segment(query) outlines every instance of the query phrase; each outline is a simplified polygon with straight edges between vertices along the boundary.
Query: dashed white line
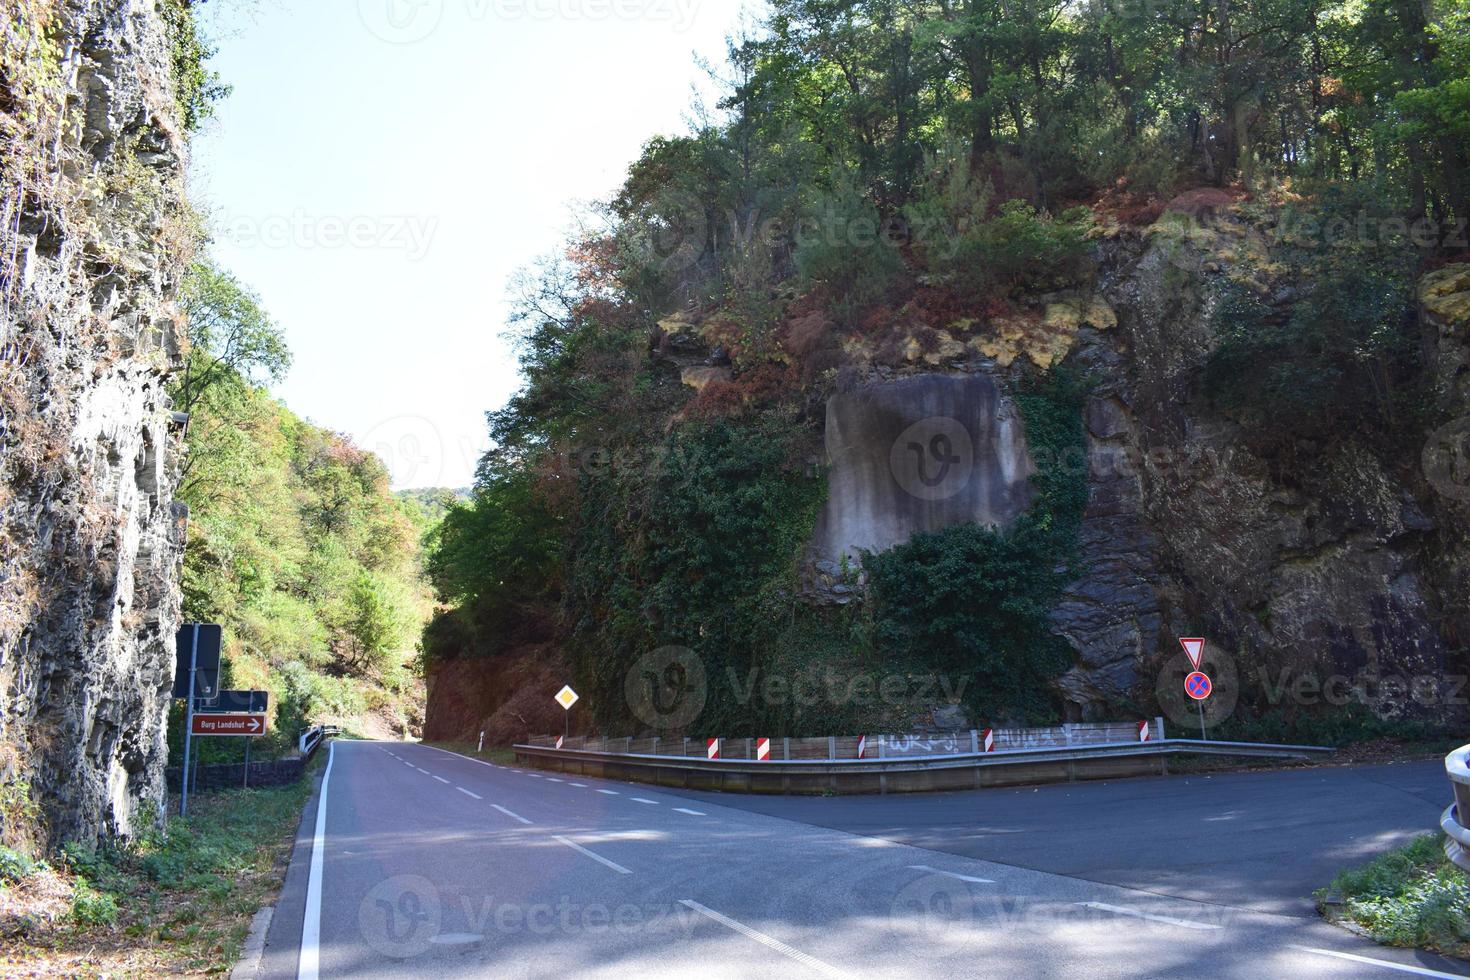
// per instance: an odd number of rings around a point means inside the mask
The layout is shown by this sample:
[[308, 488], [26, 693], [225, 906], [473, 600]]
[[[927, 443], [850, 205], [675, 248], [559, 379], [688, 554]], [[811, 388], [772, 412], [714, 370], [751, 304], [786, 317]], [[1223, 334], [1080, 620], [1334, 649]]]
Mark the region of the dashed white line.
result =
[[832, 977], [847, 977], [849, 974], [770, 936], [753, 929], [697, 902], [689, 899], [679, 900], [681, 904], [717, 922], [799, 962], [824, 975]]
[[514, 819], [524, 824], [529, 825], [533, 822], [513, 812], [498, 804], [492, 804], [493, 808]]
[[908, 867], [911, 869], [924, 871], [972, 883], [995, 883], [992, 879], [964, 875], [952, 872], [945, 871], [925, 865], [913, 865]]
[[561, 779], [554, 777], [545, 777], [551, 782], [555, 782], [560, 783], [565, 781]]
[[1401, 964], [1353, 954], [1291, 944], [1288, 944], [1288, 948], [1323, 956], [1332, 957], [1422, 976], [1452, 980], [1463, 980], [1462, 975], [1453, 974], [1405, 964]]
[[597, 792], [607, 795], [619, 795], [618, 791], [616, 791], [605, 789], [598, 789]]
[[645, 804], [658, 805], [657, 801], [644, 798], [632, 797], [631, 800], [635, 802], [639, 802]]
[[482, 800], [483, 797], [463, 787], [458, 787], [457, 785], [456, 789], [461, 792], [477, 800]]
[[631, 870], [599, 855], [563, 836], [553, 835], [554, 839], [588, 857], [621, 874], [632, 874]]
[[678, 812], [690, 815], [702, 816], [707, 815], [703, 812], [690, 809], [677, 807], [673, 809]]
[[1223, 927], [1218, 924], [1197, 922], [1147, 913], [1133, 909], [1097, 902], [1076, 903], [1089, 908], [1185, 928], [1200, 930], [1217, 930]]
[[420, 772], [424, 774], [430, 774], [429, 771], [420, 767], [414, 766], [413, 768], [417, 769]]
[[448, 784], [450, 781], [443, 777], [437, 775], [433, 775], [433, 779], [434, 778], [442, 783]]
[[570, 786], [582, 788], [587, 788], [587, 784], [584, 784], [576, 782], [569, 782], [568, 785]]

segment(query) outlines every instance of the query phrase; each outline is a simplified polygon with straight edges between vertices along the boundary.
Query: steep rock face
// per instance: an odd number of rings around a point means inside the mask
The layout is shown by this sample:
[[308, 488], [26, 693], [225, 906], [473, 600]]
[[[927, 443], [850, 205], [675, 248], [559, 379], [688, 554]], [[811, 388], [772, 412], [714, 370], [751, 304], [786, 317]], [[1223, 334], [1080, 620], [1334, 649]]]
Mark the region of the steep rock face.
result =
[[[1449, 717], [1455, 709], [1442, 682], [1466, 591], [1464, 502], [1428, 484], [1417, 469], [1391, 472], [1348, 433], [1305, 482], [1282, 483], [1231, 426], [1206, 407], [1200, 387], [1203, 363], [1216, 344], [1210, 313], [1231, 258], [1247, 250], [1269, 255], [1257, 229], [1224, 221], [1191, 237], [1160, 233], [1107, 246], [1100, 283], [1119, 317], [1116, 332], [1080, 338], [1074, 356], [1100, 383], [1087, 409], [1090, 499], [1081, 534], [1082, 576], [1070, 586], [1052, 619], [1077, 652], [1077, 666], [1061, 679], [1061, 688], [1083, 718], [1120, 699], [1167, 704], [1171, 690], [1153, 686], [1161, 664], [1178, 654], [1177, 635], [1204, 634], [1229, 669], [1236, 693], [1262, 707], [1280, 703], [1282, 677], [1336, 678], [1381, 717]], [[1463, 336], [1442, 322], [1434, 362], [1454, 368]], [[1287, 283], [1264, 282], [1259, 289], [1280, 304], [1291, 302]]]
[[0, 784], [27, 788], [39, 812], [13, 807], [0, 816], [7, 841], [50, 844], [135, 832], [158, 818], [163, 802], [164, 734], [180, 600], [177, 583], [186, 514], [171, 500], [178, 462], [178, 434], [164, 386], [181, 344], [171, 298], [193, 237], [182, 200], [183, 140], [176, 123], [169, 38], [154, 2], [68, 2], [25, 4], [25, 14], [43, 19], [61, 41], [59, 58], [28, 53], [35, 76], [26, 90], [13, 78], [8, 96], [32, 109], [31, 122], [10, 121], [3, 179], [3, 294], [0, 299], [0, 614]]
[[1021, 421], [1012, 402], [990, 375], [983, 374], [963, 376], [924, 374], [871, 384], [833, 396], [826, 406], [825, 441], [828, 469], [828, 498], [816, 524], [812, 551], [825, 561], [856, 560], [860, 551], [881, 552], [909, 539], [915, 533], [970, 521], [995, 526], [1006, 526], [1024, 511], [1030, 500], [1029, 476], [1034, 472]]

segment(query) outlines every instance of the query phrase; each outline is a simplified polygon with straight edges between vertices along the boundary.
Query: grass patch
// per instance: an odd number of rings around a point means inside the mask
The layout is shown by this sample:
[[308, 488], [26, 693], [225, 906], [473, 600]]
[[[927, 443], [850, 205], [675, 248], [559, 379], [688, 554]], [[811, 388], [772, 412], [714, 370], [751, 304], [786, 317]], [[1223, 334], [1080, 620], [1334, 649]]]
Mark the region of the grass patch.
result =
[[487, 746], [483, 751], [476, 751], [476, 742], [434, 741], [424, 741], [420, 744], [445, 750], [476, 759], [503, 765], [514, 765], [516, 761], [513, 749], [506, 747]]
[[[224, 974], [235, 962], [255, 911], [272, 901], [283, 879], [286, 859], [312, 782], [305, 778], [293, 786], [202, 793], [191, 798], [188, 818], [170, 817], [165, 830], [146, 835], [124, 846], [99, 848], [95, 853], [74, 845], [66, 846], [54, 869], [38, 862], [24, 875], [21, 861], [5, 861], [7, 874], [0, 881], [0, 974], [36, 976], [148, 976], [162, 974]], [[325, 754], [320, 752], [311, 769], [318, 769]]]
[[[1319, 907], [1326, 915], [1340, 917], [1376, 941], [1389, 945], [1420, 948], [1463, 957], [1470, 953], [1470, 879], [1443, 855], [1443, 834], [1427, 834], [1363, 866], [1340, 873], [1328, 888], [1316, 893]], [[1326, 905], [1327, 896], [1335, 893], [1341, 900], [1341, 906]]]

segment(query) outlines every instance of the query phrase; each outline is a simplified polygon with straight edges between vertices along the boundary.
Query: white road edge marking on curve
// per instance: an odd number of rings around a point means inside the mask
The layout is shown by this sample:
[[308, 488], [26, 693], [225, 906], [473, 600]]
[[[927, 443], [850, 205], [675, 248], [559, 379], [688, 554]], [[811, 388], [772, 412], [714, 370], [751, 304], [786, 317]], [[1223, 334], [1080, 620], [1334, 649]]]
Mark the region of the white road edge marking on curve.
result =
[[531, 821], [513, 812], [498, 804], [492, 804], [493, 808], [514, 819], [524, 824], [529, 825], [533, 823]]
[[1220, 924], [1193, 922], [1186, 920], [1146, 913], [1133, 909], [1097, 902], [1085, 902], [1076, 904], [1090, 908], [1180, 927], [1201, 930], [1217, 930], [1223, 928]]
[[657, 801], [644, 798], [634, 797], [631, 800], [635, 802], [639, 802], [644, 804], [659, 805]]
[[560, 783], [565, 781], [559, 778], [551, 777], [546, 777], [548, 781]]
[[449, 780], [437, 775], [433, 775], [433, 779], [434, 778], [442, 783], [449, 784]]
[[463, 787], [454, 787], [459, 791], [477, 800], [482, 800], [483, 797]]
[[753, 929], [699, 903], [689, 899], [683, 899], [679, 903], [693, 910], [732, 930], [740, 933], [827, 976], [834, 977], [849, 977], [849, 974], [772, 937]]
[[619, 795], [618, 791], [616, 791], [605, 789], [598, 789], [597, 792], [607, 795]]
[[570, 786], [582, 788], [587, 788], [587, 784], [585, 784], [574, 782], [569, 782], [568, 785]]
[[553, 835], [554, 839], [588, 857], [621, 874], [632, 874], [631, 870], [617, 863], [598, 855], [573, 841], [560, 835]]
[[1291, 944], [1288, 944], [1288, 948], [1324, 956], [1332, 957], [1422, 976], [1452, 980], [1462, 980], [1461, 975], [1453, 974], [1405, 964], [1400, 964], [1359, 955]]
[[325, 768], [320, 789], [308, 878], [297, 974], [298, 980], [317, 980], [319, 973], [320, 916], [321, 912], [325, 830], [329, 782], [334, 758], [335, 742], [329, 744], [328, 762]]
[[907, 867], [914, 870], [920, 870], [952, 878], [963, 881], [975, 883], [994, 883], [993, 879], [963, 875], [956, 873], [938, 869], [925, 865], [912, 865]]
[[675, 807], [674, 811], [690, 815], [702, 816], [707, 815], [703, 812], [685, 808]]

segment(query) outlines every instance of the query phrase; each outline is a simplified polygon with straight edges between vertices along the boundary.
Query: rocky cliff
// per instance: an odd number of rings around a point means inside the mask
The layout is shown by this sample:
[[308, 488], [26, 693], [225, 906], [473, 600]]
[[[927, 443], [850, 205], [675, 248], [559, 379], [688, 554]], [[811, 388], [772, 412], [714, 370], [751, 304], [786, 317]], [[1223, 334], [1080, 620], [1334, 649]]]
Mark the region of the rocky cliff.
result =
[[0, 829], [8, 844], [92, 841], [104, 834], [130, 834], [157, 820], [164, 800], [165, 725], [180, 604], [177, 582], [186, 515], [172, 500], [180, 436], [164, 386], [182, 343], [172, 296], [195, 235], [181, 192], [185, 146], [174, 94], [174, 48], [164, 18], [177, 5], [149, 0], [19, 0], [4, 37], [1, 104], [5, 149], [0, 186], [0, 652], [0, 782], [4, 787]]

